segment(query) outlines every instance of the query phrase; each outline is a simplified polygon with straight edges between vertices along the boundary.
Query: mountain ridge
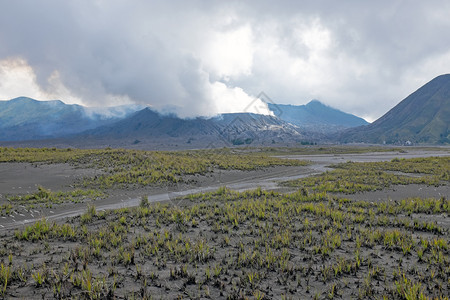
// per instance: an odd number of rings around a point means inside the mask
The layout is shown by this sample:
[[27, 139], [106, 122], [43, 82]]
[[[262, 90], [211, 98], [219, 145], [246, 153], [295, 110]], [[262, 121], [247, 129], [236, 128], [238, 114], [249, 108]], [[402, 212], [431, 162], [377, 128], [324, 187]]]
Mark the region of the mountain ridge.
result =
[[[312, 141], [324, 140], [325, 136], [319, 132], [317, 124], [311, 124], [317, 131], [309, 130], [305, 124], [300, 128], [296, 125], [274, 116], [265, 116], [248, 113], [230, 113], [208, 118], [200, 117], [189, 119], [182, 119], [172, 114], [162, 114], [147, 108], [141, 110], [117, 107], [107, 108], [92, 108], [74, 104], [66, 104], [60, 100], [40, 101], [25, 97], [19, 97], [11, 100], [0, 102], [0, 140], [8, 141], [54, 139], [67, 137], [80, 138], [90, 137], [118, 139], [127, 137], [136, 136], [136, 140], [150, 136], [161, 138], [165, 136], [171, 138], [190, 136], [189, 139], [194, 139], [199, 136], [208, 136], [212, 139], [214, 135], [219, 135], [219, 140], [227, 136], [226, 141], [234, 143], [263, 141], [266, 137], [270, 142], [285, 141], [295, 143], [303, 138]], [[325, 106], [317, 101], [311, 101], [307, 106], [312, 111], [313, 106], [319, 107], [319, 111]], [[298, 106], [288, 106], [294, 108]], [[331, 108], [326, 109], [336, 111]], [[325, 127], [322, 131], [326, 131]]]
[[125, 139], [145, 142], [152, 139], [162, 144], [165, 140], [177, 140], [178, 143], [193, 143], [194, 140], [200, 146], [205, 146], [205, 144], [214, 144], [216, 140], [222, 146], [245, 143], [249, 144], [262, 143], [269, 141], [279, 142], [285, 140], [292, 142], [300, 140], [302, 136], [295, 127], [275, 117], [248, 113], [234, 113], [224, 114], [211, 118], [199, 117], [191, 119], [182, 119], [172, 115], [162, 115], [148, 108], [139, 111], [127, 118], [110, 125], [83, 132], [80, 136], [86, 139], [92, 139], [121, 140]]
[[128, 115], [141, 107], [136, 105], [130, 106], [120, 106], [108, 108], [96, 108], [86, 107], [75, 104], [66, 104], [60, 100], [40, 101], [26, 97], [19, 97], [6, 101], [0, 101], [0, 140], [27, 140], [54, 138], [75, 134], [83, 131], [114, 122]]
[[274, 116], [245, 113], [229, 113], [207, 118], [201, 117], [183, 119], [171, 114], [162, 114], [147, 107], [143, 109], [137, 105], [101, 108], [91, 108], [73, 104], [65, 104], [62, 100], [39, 101], [24, 96], [7, 101], [0, 101], [0, 141], [44, 140], [50, 144], [56, 139], [81, 147], [88, 144], [92, 147], [113, 144], [126, 147], [138, 144], [150, 146], [163, 145], [168, 146], [190, 144], [190, 147], [204, 147], [221, 145], [225, 146], [247, 144], [260, 145], [310, 143], [375, 143], [400, 144], [404, 143], [433, 144], [450, 144], [449, 126], [450, 122], [450, 74], [443, 74], [433, 79], [409, 95], [375, 122], [369, 124], [363, 119], [323, 104], [317, 100], [312, 100], [305, 105], [290, 105], [267, 103]]

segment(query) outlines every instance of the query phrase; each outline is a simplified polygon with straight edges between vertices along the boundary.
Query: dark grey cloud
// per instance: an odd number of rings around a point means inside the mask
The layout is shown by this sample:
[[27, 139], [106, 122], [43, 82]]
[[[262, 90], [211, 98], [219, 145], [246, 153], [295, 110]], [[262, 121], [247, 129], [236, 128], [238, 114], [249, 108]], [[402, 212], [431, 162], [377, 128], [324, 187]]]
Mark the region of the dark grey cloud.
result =
[[222, 111], [243, 110], [238, 104], [251, 101], [253, 96], [264, 90], [274, 100], [284, 103], [303, 104], [314, 98], [341, 109], [372, 119], [377, 118], [425, 82], [450, 69], [450, 22], [447, 16], [450, 11], [450, 2], [444, 1], [272, 1], [32, 1], [12, 1], [0, 0], [0, 61], [22, 59], [33, 69], [38, 86], [50, 95], [57, 96], [61, 89], [55, 87], [55, 80], [73, 96], [92, 106], [107, 105], [114, 99], [124, 99], [142, 104], [149, 104], [159, 109], [172, 109], [185, 116], [212, 114]]

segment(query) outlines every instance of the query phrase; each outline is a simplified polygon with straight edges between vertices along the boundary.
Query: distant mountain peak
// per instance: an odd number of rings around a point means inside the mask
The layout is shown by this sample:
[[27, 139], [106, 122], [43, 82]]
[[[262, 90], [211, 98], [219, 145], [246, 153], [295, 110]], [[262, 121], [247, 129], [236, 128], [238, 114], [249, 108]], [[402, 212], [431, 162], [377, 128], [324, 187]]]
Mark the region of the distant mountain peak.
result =
[[273, 104], [269, 103], [269, 109], [273, 111], [276, 116], [285, 121], [300, 127], [303, 131], [324, 133], [326, 134], [347, 128], [359, 126], [368, 124], [365, 120], [351, 114], [346, 113], [322, 103], [318, 99], [314, 99], [305, 105], [293, 105]]
[[324, 104], [320, 101], [316, 99], [312, 99], [311, 101], [306, 104], [306, 106], [311, 105], [319, 105], [328, 106]]

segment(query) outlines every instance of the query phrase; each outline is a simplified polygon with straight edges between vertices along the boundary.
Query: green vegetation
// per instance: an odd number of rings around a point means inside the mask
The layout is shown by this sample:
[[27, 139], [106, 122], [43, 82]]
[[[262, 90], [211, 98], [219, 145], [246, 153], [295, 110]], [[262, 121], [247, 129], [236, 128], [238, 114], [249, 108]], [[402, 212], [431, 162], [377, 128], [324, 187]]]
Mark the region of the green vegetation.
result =
[[373, 162], [359, 163], [349, 162], [330, 166], [334, 168], [345, 169], [360, 169], [378, 171], [395, 171], [414, 174], [428, 174], [437, 176], [439, 180], [450, 181], [450, 156], [445, 157], [435, 157], [421, 158], [403, 159], [395, 158], [388, 162]]
[[50, 208], [56, 205], [69, 202], [75, 203], [82, 202], [86, 200], [94, 200], [106, 197], [105, 193], [99, 190], [89, 189], [75, 189], [69, 192], [54, 192], [39, 185], [37, 192], [30, 194], [11, 196], [7, 196], [8, 203], [0, 205], [0, 215], [9, 215], [13, 212], [18, 212], [18, 208], [22, 207], [28, 210], [37, 207], [43, 207]]
[[34, 163], [38, 162], [55, 163], [62, 163], [71, 162], [94, 153], [99, 150], [90, 150], [74, 149], [70, 148], [66, 149], [48, 148], [18, 148], [0, 147], [0, 162], [29, 162]]
[[227, 170], [238, 170], [247, 171], [265, 168], [273, 166], [299, 166], [308, 165], [307, 161], [292, 160], [276, 158], [260, 153], [226, 149], [167, 152], [124, 150], [116, 149], [92, 150], [44, 148], [40, 149], [24, 148], [0, 148], [0, 162], [24, 162], [48, 164], [53, 163], [67, 163], [80, 168], [94, 168], [103, 170], [103, 175], [84, 178], [82, 182], [78, 183], [78, 188], [67, 192], [53, 192], [43, 187], [39, 187], [37, 192], [31, 194], [16, 196], [6, 196], [9, 202], [0, 205], [0, 213], [5, 216], [18, 211], [18, 206], [24, 206], [28, 209], [38, 206], [51, 207], [56, 204], [71, 202], [81, 202], [106, 197], [106, 188], [132, 188], [136, 186], [151, 186], [170, 185], [175, 183], [188, 181], [185, 176], [194, 175], [205, 175], [218, 169]]
[[148, 185], [166, 183], [175, 183], [183, 180], [183, 176], [198, 174], [204, 175], [218, 169], [228, 170], [232, 169], [246, 171], [280, 165], [289, 166], [298, 166], [309, 164], [303, 161], [282, 159], [270, 157], [264, 154], [235, 152], [229, 149], [224, 149], [220, 150], [207, 150], [172, 152], [150, 152], [140, 151], [118, 150], [108, 153], [99, 153], [88, 158], [96, 166], [105, 170], [106, 174], [95, 179], [90, 179], [85, 182], [85, 186], [98, 186], [102, 188], [111, 187], [117, 185], [131, 184]]
[[84, 187], [109, 188], [114, 186], [133, 185], [131, 184], [144, 185], [167, 184], [183, 181], [183, 176], [189, 175], [210, 173], [216, 169], [249, 171], [274, 166], [303, 166], [309, 163], [305, 161], [291, 160], [271, 157], [266, 154], [252, 151], [248, 152], [240, 150], [224, 149], [169, 152], [143, 151], [113, 149], [97, 150], [57, 149], [28, 149], [0, 148], [0, 162], [22, 162], [69, 163], [76, 166], [102, 169], [105, 174], [94, 178], [85, 178]]
[[[385, 152], [407, 152], [406, 149], [402, 148], [385, 147], [377, 146], [364, 147], [362, 146], [329, 146], [325, 147], [321, 146], [311, 146], [305, 147], [267, 147], [259, 149], [259, 151], [273, 155], [305, 155], [328, 154], [355, 154]], [[433, 150], [442, 150], [439, 148], [433, 148]]]
[[[369, 147], [353, 147], [337, 146], [335, 147], [313, 147], [291, 148], [273, 148], [269, 147], [261, 148], [217, 149], [190, 151], [165, 152], [125, 150], [105, 148], [107, 149], [77, 149], [69, 148], [65, 149], [51, 148], [20, 148], [0, 147], [0, 162], [26, 162], [39, 163], [43, 162], [50, 163], [87, 163], [97, 161], [99, 165], [105, 165], [101, 161], [107, 154], [130, 156], [142, 154], [140, 158], [152, 158], [152, 154], [156, 154], [161, 153], [169, 155], [188, 156], [194, 153], [204, 156], [214, 155], [219, 156], [234, 155], [233, 158], [243, 155], [255, 154], [260, 156], [263, 154], [273, 155], [280, 154], [333, 154], [356, 153], [379, 152], [399, 151], [399, 148]], [[108, 163], [112, 163], [109, 158]]]
[[82, 200], [87, 198], [92, 199], [101, 198], [105, 196], [103, 192], [96, 190], [88, 190], [76, 189], [70, 192], [53, 192], [39, 185], [38, 191], [32, 194], [28, 194], [24, 196], [13, 196], [8, 198], [9, 201], [19, 204], [23, 205], [42, 204], [46, 204], [48, 208], [53, 204], [58, 204], [66, 202], [81, 202]]
[[[348, 162], [331, 166], [337, 169], [325, 172], [319, 175], [287, 182], [283, 183], [288, 186], [309, 188], [315, 191], [324, 191], [328, 192], [352, 194], [359, 192], [378, 190], [395, 185], [422, 184], [437, 186], [450, 181], [450, 157], [436, 157], [432, 158], [408, 159], [395, 159], [390, 162], [358, 163], [354, 162]], [[396, 171], [404, 173], [428, 174], [430, 175], [412, 177], [405, 174], [399, 174], [391, 172]]]
[[[294, 298], [299, 295], [307, 297], [326, 291], [327, 297], [362, 298], [367, 297], [405, 299], [412, 295], [444, 299], [448, 292], [450, 253], [449, 228], [408, 216], [407, 211], [436, 216], [450, 213], [450, 199], [406, 199], [400, 202], [365, 203], [332, 197], [324, 192], [308, 194], [303, 191], [287, 195], [258, 189], [241, 193], [222, 188], [214, 192], [191, 195], [187, 206], [182, 208], [164, 204], [145, 205], [99, 213], [91, 206], [83, 216], [72, 219], [71, 223], [59, 224], [43, 220], [15, 232], [16, 249], [12, 261], [23, 261], [28, 257], [38, 257], [64, 241], [71, 241], [70, 251], [65, 248], [54, 254], [58, 257], [52, 264], [27, 266], [33, 271], [25, 276], [25, 281], [32, 283], [39, 293], [46, 289], [57, 290], [62, 299], [78, 292], [84, 298], [101, 298], [107, 295], [145, 295], [149, 298], [152, 292], [161, 293], [166, 297], [250, 299], [273, 298]], [[10, 280], [5, 294], [20, 282], [18, 278]], [[10, 272], [15, 273], [20, 265], [12, 264]], [[6, 254], [11, 241], [3, 245]], [[137, 281], [134, 285], [128, 286], [129, 280]], [[65, 269], [66, 276], [58, 273]], [[354, 279], [362, 278], [358, 285]], [[277, 290], [269, 288], [276, 285]]]

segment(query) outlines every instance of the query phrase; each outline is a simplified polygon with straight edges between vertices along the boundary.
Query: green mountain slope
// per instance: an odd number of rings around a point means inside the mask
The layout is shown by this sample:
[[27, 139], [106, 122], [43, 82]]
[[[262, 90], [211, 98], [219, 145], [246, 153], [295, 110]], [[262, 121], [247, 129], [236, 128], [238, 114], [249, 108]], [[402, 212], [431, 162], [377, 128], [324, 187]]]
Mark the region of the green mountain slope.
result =
[[435, 78], [423, 86], [403, 100], [383, 116], [371, 124], [366, 126], [349, 129], [342, 134], [340, 140], [343, 142], [361, 142], [378, 143], [399, 144], [409, 141], [415, 143], [438, 144], [446, 144], [450, 143], [450, 134], [449, 130], [450, 116], [450, 74], [445, 74]]

